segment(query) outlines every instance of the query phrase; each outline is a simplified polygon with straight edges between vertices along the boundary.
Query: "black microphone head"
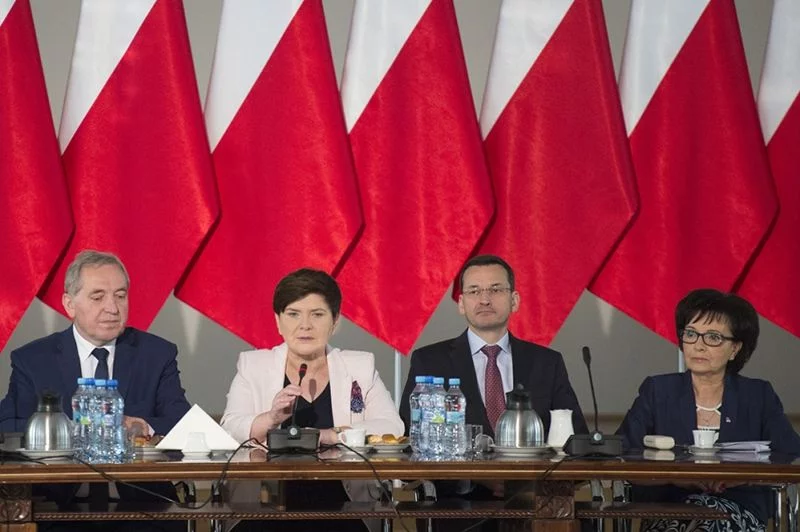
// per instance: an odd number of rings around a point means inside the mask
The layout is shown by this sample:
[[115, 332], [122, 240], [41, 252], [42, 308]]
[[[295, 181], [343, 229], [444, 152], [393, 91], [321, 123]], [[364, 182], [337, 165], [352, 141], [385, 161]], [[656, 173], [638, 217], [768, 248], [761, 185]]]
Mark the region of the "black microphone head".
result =
[[591, 364], [591, 355], [590, 350], [588, 346], [583, 346], [582, 351], [584, 363], [588, 366]]
[[308, 367], [306, 363], [302, 363], [299, 367], [299, 376], [301, 380], [303, 379], [306, 374], [307, 370], [307, 366]]

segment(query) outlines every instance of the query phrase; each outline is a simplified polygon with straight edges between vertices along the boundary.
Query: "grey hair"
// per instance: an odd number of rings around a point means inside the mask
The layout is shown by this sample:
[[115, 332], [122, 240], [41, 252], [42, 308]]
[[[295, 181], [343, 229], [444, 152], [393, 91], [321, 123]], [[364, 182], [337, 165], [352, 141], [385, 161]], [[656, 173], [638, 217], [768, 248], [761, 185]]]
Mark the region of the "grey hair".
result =
[[112, 265], [118, 267], [124, 276], [127, 289], [130, 285], [130, 280], [126, 268], [118, 257], [111, 253], [92, 250], [83, 250], [77, 254], [75, 258], [66, 270], [65, 279], [64, 291], [71, 296], [76, 295], [82, 287], [81, 274], [83, 268], [87, 266], [96, 267], [107, 265]]

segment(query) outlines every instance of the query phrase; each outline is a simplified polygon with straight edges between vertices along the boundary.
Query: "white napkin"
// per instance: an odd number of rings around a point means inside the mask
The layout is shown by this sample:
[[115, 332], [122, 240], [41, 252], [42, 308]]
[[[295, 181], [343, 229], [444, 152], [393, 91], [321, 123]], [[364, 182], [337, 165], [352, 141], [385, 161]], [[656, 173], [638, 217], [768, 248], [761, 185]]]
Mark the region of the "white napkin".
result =
[[716, 446], [719, 446], [721, 451], [730, 452], [742, 452], [765, 453], [770, 452], [770, 441], [742, 441], [738, 442], [717, 442]]
[[199, 432], [205, 434], [206, 443], [212, 451], [223, 451], [234, 450], [239, 447], [238, 442], [234, 439], [200, 407], [196, 403], [181, 419], [165, 437], [155, 447], [164, 450], [182, 450], [186, 444], [187, 434], [194, 432]]

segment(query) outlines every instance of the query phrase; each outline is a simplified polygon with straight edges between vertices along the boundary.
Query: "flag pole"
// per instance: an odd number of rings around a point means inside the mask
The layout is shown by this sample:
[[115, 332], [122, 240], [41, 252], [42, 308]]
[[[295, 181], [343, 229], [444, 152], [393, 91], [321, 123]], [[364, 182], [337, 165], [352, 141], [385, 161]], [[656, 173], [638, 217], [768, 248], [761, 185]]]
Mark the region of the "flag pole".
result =
[[399, 410], [402, 392], [401, 373], [401, 359], [402, 355], [398, 350], [394, 350], [394, 393], [395, 407]]

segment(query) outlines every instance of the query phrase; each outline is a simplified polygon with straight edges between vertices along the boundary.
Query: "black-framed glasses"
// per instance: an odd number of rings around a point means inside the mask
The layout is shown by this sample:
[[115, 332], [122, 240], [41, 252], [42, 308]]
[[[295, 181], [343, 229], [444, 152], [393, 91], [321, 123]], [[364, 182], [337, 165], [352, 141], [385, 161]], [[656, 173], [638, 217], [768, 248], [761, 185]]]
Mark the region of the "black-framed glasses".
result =
[[511, 287], [505, 287], [493, 286], [486, 288], [479, 288], [475, 287], [464, 290], [462, 292], [463, 295], [468, 297], [475, 298], [479, 297], [484, 293], [488, 294], [491, 298], [511, 291]]
[[701, 333], [692, 329], [685, 329], [680, 331], [681, 340], [685, 343], [692, 344], [696, 343], [701, 337], [704, 344], [710, 347], [716, 347], [722, 345], [726, 340], [731, 341], [735, 341], [734, 337], [725, 336], [720, 333], [712, 331]]

